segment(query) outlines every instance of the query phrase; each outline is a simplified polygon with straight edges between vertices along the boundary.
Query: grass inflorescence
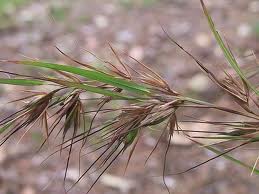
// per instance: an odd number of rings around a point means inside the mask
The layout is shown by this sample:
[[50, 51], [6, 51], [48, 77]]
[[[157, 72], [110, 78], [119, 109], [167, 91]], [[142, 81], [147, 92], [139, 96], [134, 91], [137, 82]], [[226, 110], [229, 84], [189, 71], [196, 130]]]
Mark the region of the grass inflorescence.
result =
[[[98, 176], [87, 192], [89, 192], [101, 176], [125, 150], [129, 150], [128, 165], [138, 142], [145, 130], [149, 131], [150, 127], [159, 126], [161, 135], [157, 138], [157, 142], [147, 159], [153, 154], [163, 136], [167, 136], [167, 146], [165, 151], [164, 166], [174, 133], [178, 132], [195, 143], [215, 153], [215, 156], [190, 168], [178, 173], [168, 173], [163, 168], [163, 176], [185, 173], [221, 156], [259, 175], [259, 170], [243, 162], [228, 154], [234, 150], [259, 141], [258, 130], [259, 126], [258, 103], [258, 86], [253, 84], [250, 79], [255, 77], [257, 73], [247, 76], [240, 67], [226, 42], [225, 43], [216, 29], [207, 9], [201, 0], [202, 7], [212, 32], [228, 63], [234, 70], [236, 74], [231, 74], [225, 71], [225, 79], [220, 79], [199, 60], [177, 42], [162, 28], [172, 43], [180, 48], [187, 56], [191, 57], [200, 69], [218, 86], [238, 104], [240, 108], [228, 108], [204, 101], [188, 97], [174, 90], [161, 76], [146, 65], [130, 56], [118, 52], [109, 44], [110, 48], [118, 62], [117, 65], [107, 61], [102, 61], [105, 67], [101, 69], [81, 62], [68, 55], [58, 48], [59, 52], [78, 66], [59, 64], [34, 60], [1, 60], [2, 64], [8, 63], [31, 66], [39, 70], [46, 69], [56, 72], [56, 76], [34, 76], [19, 74], [14, 72], [0, 71], [4, 74], [8, 74], [10, 78], [0, 78], [0, 84], [6, 84], [37, 87], [50, 85], [56, 88], [49, 92], [36, 91], [28, 91], [29, 95], [15, 101], [24, 101], [28, 102], [16, 112], [0, 120], [1, 146], [18, 131], [25, 130], [25, 134], [39, 122], [46, 138], [41, 145], [39, 151], [50, 141], [51, 137], [60, 137], [61, 141], [56, 146], [54, 151], [49, 157], [58, 153], [62, 154], [64, 150], [68, 150], [64, 180], [66, 181], [67, 173], [70, 163], [70, 158], [73, 151], [73, 146], [80, 145], [79, 154], [79, 165], [85, 149], [92, 148], [86, 155], [95, 152], [99, 153], [94, 162], [81, 173], [77, 181], [67, 190], [71, 190], [83, 177], [94, 172], [99, 172]], [[239, 120], [231, 121], [206, 121], [197, 119], [179, 120], [178, 112], [185, 109], [203, 109], [221, 111], [231, 115], [236, 115]], [[181, 122], [201, 123], [219, 127], [221, 130], [213, 131], [184, 130], [180, 127]], [[216, 146], [228, 142], [237, 142], [235, 146], [222, 151]], [[122, 55], [135, 62], [138, 66], [133, 68], [121, 59]], [[203, 139], [217, 140], [217, 143], [208, 145], [201, 143]], [[96, 98], [82, 99], [82, 94], [94, 93]], [[86, 102], [95, 102], [95, 108], [90, 110]], [[121, 101], [116, 109], [111, 103]], [[98, 117], [102, 117], [102, 122], [98, 122]], [[92, 115], [89, 122], [89, 115]]]

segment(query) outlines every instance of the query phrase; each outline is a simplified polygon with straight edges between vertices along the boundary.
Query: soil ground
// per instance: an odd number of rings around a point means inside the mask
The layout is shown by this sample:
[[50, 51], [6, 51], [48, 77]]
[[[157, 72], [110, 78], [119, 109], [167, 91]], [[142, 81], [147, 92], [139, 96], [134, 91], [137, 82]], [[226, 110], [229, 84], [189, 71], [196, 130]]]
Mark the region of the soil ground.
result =
[[[226, 106], [232, 105], [226, 96], [203, 75], [193, 61], [168, 40], [165, 34], [161, 29], [159, 22], [165, 27], [170, 34], [194, 55], [215, 72], [220, 72], [220, 65], [226, 63], [209, 30], [198, 0], [79, 0], [71, 1], [67, 0], [43, 1], [24, 0], [0, 1], [0, 58], [9, 58], [14, 59], [26, 57], [68, 62], [53, 46], [57, 45], [71, 55], [85, 62], [99, 63], [93, 56], [83, 50], [83, 48], [91, 51], [101, 57], [110, 59], [112, 55], [107, 44], [109, 42], [118, 50], [124, 51], [149, 65], [166, 79], [174, 89], [188, 95]], [[0, 193], [7, 194], [59, 194], [63, 193], [64, 158], [57, 156], [43, 164], [40, 163], [50, 152], [46, 150], [39, 154], [34, 154], [42, 139], [41, 133], [36, 131], [27, 134], [18, 145], [14, 139], [0, 149]], [[122, 156], [104, 176], [90, 193], [104, 194], [144, 194], [168, 193], [162, 181], [163, 157], [166, 143], [162, 143], [154, 155], [145, 166], [144, 161], [155, 143], [156, 134], [147, 134], [138, 145], [136, 151], [125, 175], [123, 173], [127, 158], [126, 154]], [[186, 174], [175, 176], [167, 176], [166, 181], [173, 194], [257, 194], [259, 189], [259, 176], [250, 176], [250, 172], [230, 162], [220, 158]], [[240, 61], [244, 65], [249, 62], [253, 63], [253, 59], [242, 57], [254, 51], [259, 52], [259, 2], [255, 0], [206, 0], [207, 4], [217, 26], [227, 39]], [[168, 156], [168, 161], [166, 166], [167, 172], [176, 172], [186, 169], [214, 155], [180, 137], [178, 138]], [[6, 87], [1, 89], [2, 108], [6, 113], [10, 113], [20, 105], [7, 105], [3, 102], [14, 98], [18, 95], [15, 87]], [[243, 159], [251, 164], [256, 160], [258, 151], [254, 149], [245, 149], [232, 153], [237, 157]], [[96, 174], [83, 180], [69, 193], [73, 194], [84, 193]], [[196, 111], [188, 114], [205, 119], [222, 119], [225, 115], [217, 113], [211, 114]], [[75, 154], [68, 177], [71, 182], [75, 181], [78, 175], [77, 168], [77, 157]], [[85, 165], [89, 164], [96, 157], [94, 154], [82, 160]], [[207, 129], [209, 126], [184, 125], [185, 128], [200, 128]], [[13, 66], [3, 66], [9, 70], [18, 70]], [[19, 69], [24, 72], [29, 70]]]

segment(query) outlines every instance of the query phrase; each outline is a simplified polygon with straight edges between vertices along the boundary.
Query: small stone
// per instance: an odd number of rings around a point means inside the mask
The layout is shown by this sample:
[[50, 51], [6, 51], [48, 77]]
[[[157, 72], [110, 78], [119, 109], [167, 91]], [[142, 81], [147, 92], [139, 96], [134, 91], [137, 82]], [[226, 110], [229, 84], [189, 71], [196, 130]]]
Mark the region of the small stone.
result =
[[237, 31], [237, 35], [242, 38], [244, 38], [250, 36], [252, 31], [251, 26], [247, 24], [241, 24], [240, 26], [239, 24]]
[[117, 35], [117, 42], [122, 43], [120, 42], [128, 43], [132, 42], [134, 38], [134, 37], [133, 33], [128, 30], [121, 30], [123, 31], [119, 31]]
[[[187, 131], [185, 132], [191, 136], [198, 136], [201, 134], [197, 131], [209, 131], [208, 125], [206, 125], [202, 123], [196, 123], [182, 122], [184, 123], [180, 123], [180, 128]], [[172, 139], [172, 143], [177, 145], [184, 146], [188, 146], [193, 144], [193, 142], [187, 138], [184, 134], [175, 132]], [[208, 117], [203, 117], [199, 119], [202, 120], [212, 120]], [[189, 132], [191, 131], [195, 131], [197, 132]]]
[[130, 56], [138, 60], [142, 60], [144, 56], [144, 51], [142, 47], [140, 46], [136, 46], [132, 48], [129, 53]]
[[226, 170], [227, 164], [226, 166], [226, 161], [224, 160], [218, 160], [215, 164], [216, 169], [220, 171], [222, 171]]
[[169, 188], [174, 188], [176, 186], [176, 182], [175, 179], [171, 178], [173, 177], [166, 176], [165, 178], [165, 182]]
[[19, 19], [20, 17], [19, 21], [24, 22], [28, 22], [33, 20], [33, 14], [30, 12], [26, 10], [23, 10], [21, 13]]
[[44, 157], [39, 155], [35, 155], [31, 160], [32, 165], [37, 166], [41, 165], [42, 161], [44, 161], [44, 159], [48, 156]]
[[214, 55], [217, 57], [223, 57], [223, 54], [221, 49], [217, 44], [213, 51]]
[[150, 137], [145, 137], [144, 142], [146, 145], [152, 147], [156, 145], [157, 140], [155, 138], [148, 136]]
[[[167, 176], [165, 176], [165, 181], [166, 185], [170, 188], [176, 188], [176, 180], [174, 178]], [[163, 186], [164, 186], [164, 183], [162, 177], [154, 177], [153, 180], [154, 182]]]
[[120, 190], [121, 193], [127, 193], [135, 187], [136, 185], [135, 181], [128, 179], [117, 176], [116, 176], [109, 174], [103, 174], [100, 179], [100, 182], [106, 186]]
[[176, 36], [181, 35], [181, 36], [188, 33], [189, 31], [190, 33], [191, 28], [191, 24], [189, 22], [183, 21], [184, 22], [179, 22], [172, 24], [170, 28], [170, 32]]
[[174, 133], [172, 140], [171, 138], [171, 143], [175, 145], [184, 146], [188, 146], [192, 144], [192, 140], [191, 142], [188, 138], [184, 137], [185, 136], [177, 133]]
[[43, 188], [47, 187], [50, 183], [49, 180], [50, 182], [51, 177], [49, 175], [45, 174], [43, 174], [41, 173], [38, 177], [37, 181], [37, 185], [38, 185]]
[[97, 15], [99, 16], [96, 16], [94, 20], [97, 27], [101, 29], [106, 28], [109, 24], [108, 18], [102, 15]]
[[47, 16], [47, 7], [39, 3], [36, 3], [26, 7], [26, 9], [22, 10], [19, 15], [19, 17], [16, 17], [19, 22], [29, 22], [35, 20], [41, 20]]
[[210, 86], [209, 82], [209, 78], [206, 75], [202, 74], [197, 74], [193, 76], [188, 83], [189, 88], [194, 91], [199, 92], [203, 92], [207, 90]]
[[258, 0], [250, 2], [248, 6], [248, 10], [255, 13], [258, 12], [259, 12], [259, 1]]
[[207, 34], [203, 33], [199, 34], [195, 37], [195, 43], [199, 46], [203, 48], [207, 48], [211, 43], [211, 39], [210, 38]]
[[26, 186], [23, 190], [22, 188], [21, 194], [36, 194], [36, 193], [35, 189], [30, 186]]
[[[78, 170], [79, 169], [71, 168], [67, 170], [67, 172], [66, 176], [67, 180], [76, 181], [78, 180], [79, 174]], [[61, 174], [62, 177], [64, 177], [65, 173], [65, 169]]]

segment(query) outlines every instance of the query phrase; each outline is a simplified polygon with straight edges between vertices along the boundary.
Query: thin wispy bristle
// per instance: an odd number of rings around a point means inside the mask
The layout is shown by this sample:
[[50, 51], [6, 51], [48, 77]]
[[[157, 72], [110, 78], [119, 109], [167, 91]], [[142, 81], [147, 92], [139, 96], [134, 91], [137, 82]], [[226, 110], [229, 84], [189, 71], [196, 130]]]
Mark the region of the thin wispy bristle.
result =
[[[234, 69], [234, 73], [223, 70], [224, 78], [220, 79], [216, 72], [212, 71], [196, 57], [179, 43], [161, 26], [168, 39], [194, 61], [198, 68], [226, 94], [230, 97], [234, 105], [229, 107], [189, 97], [177, 91], [167, 83], [165, 79], [147, 65], [130, 56], [125, 52], [119, 51], [109, 44], [112, 53], [116, 63], [101, 59], [93, 54], [96, 58], [102, 62], [104, 68], [99, 68], [82, 62], [67, 54], [56, 46], [58, 51], [70, 61], [72, 65], [59, 64], [36, 60], [0, 60], [1, 64], [9, 63], [34, 67], [39, 71], [43, 68], [57, 73], [53, 75], [30, 76], [1, 70], [1, 74], [8, 75], [8, 78], [0, 78], [0, 84], [9, 84], [26, 87], [34, 86], [34, 91], [25, 89], [22, 93], [27, 94], [8, 103], [24, 101], [25, 105], [15, 112], [0, 120], [0, 145], [2, 145], [18, 132], [24, 131], [22, 138], [39, 122], [45, 137], [38, 150], [39, 152], [46, 146], [54, 145], [52, 152], [43, 162], [56, 154], [66, 154], [64, 181], [64, 187], [68, 192], [72, 189], [86, 176], [94, 172], [99, 174], [87, 191], [88, 194], [99, 179], [122, 154], [129, 154], [126, 165], [125, 172], [133, 157], [138, 143], [143, 138], [143, 134], [155, 127], [160, 132], [157, 141], [147, 158], [143, 163], [147, 163], [158, 147], [162, 145], [162, 139], [166, 136], [166, 145], [164, 151], [162, 179], [169, 194], [170, 190], [166, 184], [166, 176], [186, 173], [220, 157], [223, 157], [250, 170], [254, 173], [259, 174], [258, 169], [232, 157], [229, 153], [245, 146], [259, 141], [259, 120], [258, 85], [251, 85], [250, 76], [243, 73], [230, 48], [222, 39], [215, 27], [204, 2], [200, 0], [205, 15], [210, 27], [230, 66]], [[217, 155], [183, 171], [174, 173], [167, 172], [168, 156], [173, 144], [172, 140], [176, 132], [202, 147], [216, 153]], [[198, 112], [202, 109], [206, 110], [208, 115], [212, 111], [218, 111], [235, 119], [203, 120], [196, 115], [189, 116], [182, 113], [187, 110]], [[74, 152], [78, 153], [79, 176], [70, 188], [66, 188], [67, 175]], [[182, 123], [190, 123], [207, 125], [211, 129], [186, 129], [182, 128]], [[88, 156], [95, 152], [97, 157], [84, 170], [81, 165], [81, 159]], [[226, 148], [223, 152], [219, 148], [223, 143]], [[41, 91], [42, 87], [38, 86], [45, 86], [49, 91]], [[133, 60], [134, 66], [126, 63]], [[74, 149], [78, 144], [80, 149]]]

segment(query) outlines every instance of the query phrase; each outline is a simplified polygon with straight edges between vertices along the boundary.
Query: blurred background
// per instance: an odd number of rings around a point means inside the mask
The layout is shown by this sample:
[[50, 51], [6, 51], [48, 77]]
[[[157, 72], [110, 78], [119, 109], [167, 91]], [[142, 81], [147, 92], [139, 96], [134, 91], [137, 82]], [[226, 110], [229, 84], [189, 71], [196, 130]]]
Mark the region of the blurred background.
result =
[[[111, 59], [112, 55], [107, 43], [111, 43], [116, 50], [125, 52], [148, 65], [159, 73], [169, 82], [173, 89], [187, 95], [225, 106], [233, 106], [227, 97], [212, 83], [208, 79], [186, 55], [170, 42], [161, 28], [159, 22], [163, 25], [168, 32], [189, 51], [220, 76], [220, 67], [225, 63], [224, 59], [209, 30], [198, 0], [72, 0], [0, 0], [0, 58], [16, 59], [31, 58], [43, 59], [51, 61], [68, 62], [54, 47], [56, 45], [64, 51], [82, 61], [98, 65], [99, 61], [83, 49], [91, 51], [102, 58]], [[58, 156], [50, 159], [45, 163], [40, 164], [49, 154], [50, 150], [44, 150], [39, 154], [35, 154], [44, 137], [38, 130], [29, 132], [17, 145], [18, 136], [0, 148], [0, 194], [63, 194], [64, 159]], [[167, 193], [162, 181], [163, 158], [166, 143], [162, 143], [148, 163], [144, 165], [145, 159], [156, 143], [156, 134], [146, 134], [139, 144], [125, 175], [123, 173], [127, 159], [126, 153], [108, 170], [90, 193], [121, 194], [144, 194]], [[249, 171], [220, 158], [186, 174], [175, 176], [169, 176], [165, 178], [168, 186], [174, 194], [237, 194], [258, 193], [259, 187], [259, 177], [251, 176]], [[205, 2], [212, 15], [218, 28], [226, 38], [241, 64], [255, 63], [255, 56], [249, 56], [253, 51], [259, 52], [259, 0], [207, 0]], [[173, 143], [173, 149], [169, 154], [166, 168], [168, 172], [178, 172], [190, 167], [214, 155], [176, 134]], [[20, 104], [6, 104], [5, 102], [15, 99], [19, 96], [18, 88], [11, 86], [1, 86], [1, 110], [5, 110], [3, 114], [12, 113]], [[257, 158], [258, 150], [252, 149], [242, 150], [242, 155], [239, 151], [232, 153], [237, 157], [253, 164]], [[93, 181], [92, 177], [86, 177], [69, 193], [73, 194], [84, 193]], [[224, 115], [220, 113], [210, 114], [203, 112], [194, 112], [188, 114], [203, 119], [221, 119]], [[71, 165], [68, 172], [68, 181], [75, 182], [78, 176], [77, 166]], [[208, 129], [205, 125], [184, 124], [184, 129]], [[82, 160], [86, 165], [93, 161], [96, 156], [94, 154]], [[17, 67], [5, 66], [9, 70], [17, 70]], [[19, 69], [28, 73], [28, 69]], [[73, 163], [77, 164], [76, 156]]]

